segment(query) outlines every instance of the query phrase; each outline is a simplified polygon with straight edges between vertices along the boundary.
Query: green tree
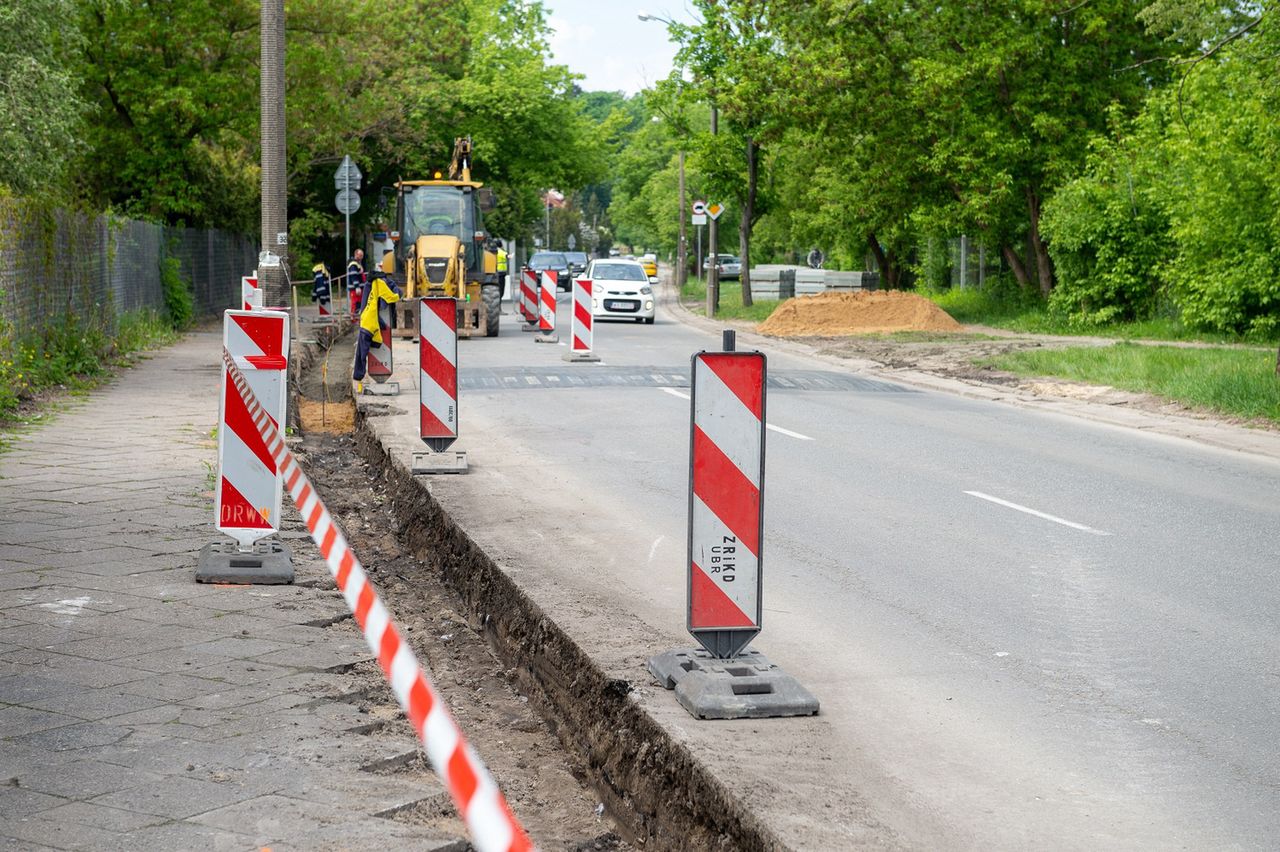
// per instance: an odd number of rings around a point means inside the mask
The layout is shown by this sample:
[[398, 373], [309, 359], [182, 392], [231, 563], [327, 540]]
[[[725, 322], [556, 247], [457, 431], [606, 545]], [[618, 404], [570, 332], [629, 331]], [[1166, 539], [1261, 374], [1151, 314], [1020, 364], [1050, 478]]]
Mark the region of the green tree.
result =
[[72, 0], [28, 0], [20, 4], [6, 4], [0, 8], [0, 31], [6, 34], [0, 45], [0, 184], [21, 195], [64, 191], [69, 162], [79, 145], [84, 105], [79, 95], [79, 81], [70, 58], [79, 43]]

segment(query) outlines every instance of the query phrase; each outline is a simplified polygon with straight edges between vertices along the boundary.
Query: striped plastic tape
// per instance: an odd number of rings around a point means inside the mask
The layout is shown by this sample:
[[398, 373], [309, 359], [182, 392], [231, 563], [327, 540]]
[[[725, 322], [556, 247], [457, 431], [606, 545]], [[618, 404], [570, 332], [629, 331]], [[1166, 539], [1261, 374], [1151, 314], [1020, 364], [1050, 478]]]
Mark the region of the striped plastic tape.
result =
[[476, 848], [482, 852], [520, 852], [534, 847], [479, 757], [469, 745], [439, 694], [433, 687], [408, 644], [403, 639], [345, 537], [304, 474], [269, 415], [262, 409], [231, 354], [224, 349], [223, 360], [269, 451], [282, 472], [288, 490], [398, 700], [422, 742], [430, 762], [448, 790]]

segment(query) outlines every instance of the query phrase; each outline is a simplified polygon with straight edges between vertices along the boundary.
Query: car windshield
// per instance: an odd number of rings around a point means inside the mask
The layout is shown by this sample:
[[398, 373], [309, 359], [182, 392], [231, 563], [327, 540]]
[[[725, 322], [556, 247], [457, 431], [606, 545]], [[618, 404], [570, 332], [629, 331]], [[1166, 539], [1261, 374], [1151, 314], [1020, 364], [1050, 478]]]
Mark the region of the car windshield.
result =
[[586, 253], [582, 252], [567, 252], [565, 255], [566, 259], [571, 263], [578, 265], [585, 265], [588, 260]]
[[529, 262], [530, 267], [540, 269], [566, 267], [567, 263], [564, 255], [559, 253], [539, 252], [533, 255]]
[[412, 246], [420, 236], [442, 235], [456, 237], [465, 246], [467, 269], [473, 268], [478, 259], [478, 250], [470, 236], [478, 227], [482, 227], [468, 195], [462, 188], [454, 186], [406, 186], [403, 191], [404, 217], [403, 229], [405, 245]]
[[595, 279], [629, 281], [648, 282], [648, 277], [640, 266], [630, 263], [597, 263], [594, 268], [591, 276]]

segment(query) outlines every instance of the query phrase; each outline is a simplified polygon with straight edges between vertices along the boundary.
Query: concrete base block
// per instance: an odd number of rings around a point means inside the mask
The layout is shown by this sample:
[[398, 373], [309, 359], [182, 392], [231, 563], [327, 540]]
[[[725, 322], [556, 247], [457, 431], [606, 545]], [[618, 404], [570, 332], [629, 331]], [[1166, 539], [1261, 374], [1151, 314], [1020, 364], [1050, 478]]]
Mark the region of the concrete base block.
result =
[[414, 475], [425, 474], [464, 474], [468, 472], [468, 463], [465, 451], [448, 451], [444, 452], [419, 452], [413, 453], [411, 470]]
[[589, 352], [585, 353], [575, 353], [571, 351], [562, 356], [562, 360], [571, 363], [593, 363], [598, 362], [602, 359], [593, 353]]
[[558, 336], [554, 334], [541, 334], [533, 340], [537, 343], [557, 344], [559, 340]]
[[521, 326], [521, 332], [536, 332], [539, 330], [537, 324], [525, 324]]
[[757, 651], [748, 650], [730, 659], [716, 659], [703, 648], [674, 650], [650, 658], [647, 669], [666, 689], [674, 689], [677, 701], [697, 719], [734, 719], [816, 715], [820, 711], [817, 699], [795, 680]]
[[206, 545], [200, 552], [195, 577], [197, 583], [259, 584], [269, 585], [290, 584], [295, 579], [291, 552], [286, 546], [277, 542], [259, 542], [247, 550], [241, 550], [235, 542], [217, 542]]
[[400, 387], [398, 382], [390, 381], [379, 383], [366, 381], [363, 386], [363, 391], [365, 395], [381, 396], [396, 396], [400, 394]]

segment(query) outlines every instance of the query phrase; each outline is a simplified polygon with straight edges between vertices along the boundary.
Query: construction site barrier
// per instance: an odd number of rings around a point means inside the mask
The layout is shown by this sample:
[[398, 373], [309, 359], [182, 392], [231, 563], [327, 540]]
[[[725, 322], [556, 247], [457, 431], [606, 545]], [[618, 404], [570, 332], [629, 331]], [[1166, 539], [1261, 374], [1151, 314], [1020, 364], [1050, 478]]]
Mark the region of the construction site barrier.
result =
[[[215, 492], [215, 526], [244, 548], [277, 531], [282, 500], [282, 488], [277, 466], [268, 451], [244, 403], [224, 369], [218, 419], [218, 477]], [[285, 415], [289, 338], [289, 317], [286, 313], [257, 310], [228, 310], [224, 313], [223, 346], [243, 379], [247, 376], [247, 382], [267, 418], [277, 425]]]
[[543, 271], [541, 278], [539, 320], [539, 330], [545, 335], [554, 334], [556, 326], [556, 301], [558, 285], [558, 273], [554, 270]]
[[283, 476], [284, 482], [378, 663], [419, 738], [432, 765], [451, 796], [475, 846], [481, 852], [520, 852], [534, 848], [479, 756], [474, 752], [412, 651], [402, 637], [343, 534], [299, 466], [269, 414], [262, 407], [231, 354], [224, 347], [223, 362], [261, 438]]
[[592, 281], [587, 279], [578, 279], [573, 282], [573, 311], [571, 327], [571, 353], [586, 355], [592, 352], [593, 344]]

